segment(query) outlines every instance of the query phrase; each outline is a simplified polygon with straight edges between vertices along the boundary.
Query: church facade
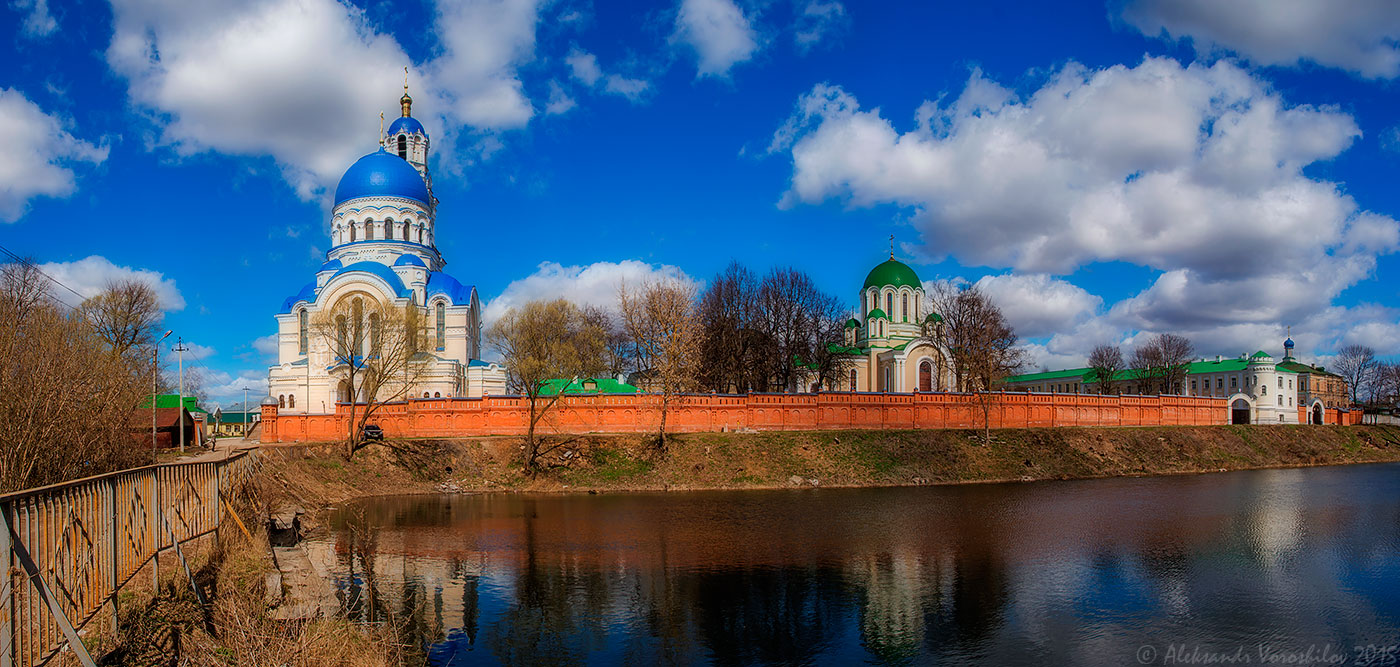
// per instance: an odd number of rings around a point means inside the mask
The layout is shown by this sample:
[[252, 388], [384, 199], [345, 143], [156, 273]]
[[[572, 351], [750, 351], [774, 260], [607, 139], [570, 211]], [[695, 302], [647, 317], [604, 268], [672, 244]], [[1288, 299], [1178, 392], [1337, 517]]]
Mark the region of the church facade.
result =
[[380, 136], [378, 149], [352, 164], [338, 182], [328, 228], [331, 246], [324, 262], [309, 282], [284, 300], [277, 314], [277, 364], [269, 368], [269, 394], [283, 413], [323, 414], [334, 411], [336, 402], [348, 402], [355, 393], [346, 380], [347, 368], [332, 352], [330, 341], [320, 340], [311, 329], [318, 313], [358, 298], [397, 308], [415, 307], [425, 325], [414, 364], [422, 364], [407, 395], [416, 398], [471, 397], [505, 393], [505, 374], [499, 365], [481, 361], [481, 307], [477, 291], [444, 271], [447, 262], [435, 246], [437, 205], [428, 164], [430, 141], [423, 124], [411, 116], [411, 100], [406, 85], [399, 116]]
[[844, 345], [835, 345], [830, 348], [844, 359], [845, 375], [832, 385], [831, 390], [862, 392], [931, 392], [956, 391], [951, 355], [924, 335], [924, 325], [936, 326], [942, 318], [927, 305], [922, 282], [912, 268], [894, 259], [892, 253], [890, 259], [874, 267], [868, 274], [859, 294], [859, 315], [846, 322]]

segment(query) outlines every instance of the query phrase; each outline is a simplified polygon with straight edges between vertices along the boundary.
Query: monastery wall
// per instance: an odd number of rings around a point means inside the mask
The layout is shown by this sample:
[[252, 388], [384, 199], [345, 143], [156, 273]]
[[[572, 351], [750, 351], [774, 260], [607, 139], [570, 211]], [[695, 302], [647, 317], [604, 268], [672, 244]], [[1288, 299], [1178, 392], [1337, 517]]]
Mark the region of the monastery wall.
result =
[[[1109, 396], [1062, 394], [995, 393], [984, 395], [939, 393], [899, 394], [834, 392], [813, 394], [687, 395], [674, 399], [667, 421], [668, 433], [736, 431], [881, 429], [982, 428], [984, 398], [988, 401], [991, 428], [1105, 426], [1213, 425], [1230, 423], [1229, 403], [1221, 398], [1173, 396]], [[522, 397], [416, 399], [382, 406], [369, 422], [379, 425], [388, 437], [452, 437], [525, 434], [528, 426], [529, 402]], [[660, 395], [587, 395], [562, 398], [546, 415], [537, 428], [544, 434], [643, 433], [655, 431], [660, 420]], [[350, 405], [340, 403], [332, 415], [278, 414], [277, 406], [263, 406], [262, 442], [326, 441], [343, 438], [348, 428]], [[1344, 415], [1328, 410], [1328, 424]]]

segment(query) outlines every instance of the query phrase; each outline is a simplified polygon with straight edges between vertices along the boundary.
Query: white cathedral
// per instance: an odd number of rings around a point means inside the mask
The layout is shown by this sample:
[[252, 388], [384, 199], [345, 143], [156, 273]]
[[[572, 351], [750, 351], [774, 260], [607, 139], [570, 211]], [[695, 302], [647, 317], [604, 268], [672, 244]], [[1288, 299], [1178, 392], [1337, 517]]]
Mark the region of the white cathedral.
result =
[[269, 394], [283, 413], [333, 413], [336, 403], [350, 401], [351, 391], [345, 379], [345, 366], [334, 359], [329, 342], [317, 340], [310, 330], [314, 315], [347, 299], [364, 298], [401, 308], [410, 304], [420, 308], [427, 324], [427, 345], [417, 361], [425, 365], [409, 395], [414, 398], [476, 397], [505, 394], [505, 373], [499, 365], [480, 361], [481, 309], [476, 289], [443, 272], [446, 262], [435, 246], [436, 200], [428, 168], [429, 138], [422, 124], [410, 115], [412, 100], [406, 87], [401, 102], [402, 114], [380, 135], [380, 149], [357, 160], [343, 175], [336, 189], [329, 230], [331, 247], [312, 281], [284, 301], [277, 315], [277, 364], [269, 368]]

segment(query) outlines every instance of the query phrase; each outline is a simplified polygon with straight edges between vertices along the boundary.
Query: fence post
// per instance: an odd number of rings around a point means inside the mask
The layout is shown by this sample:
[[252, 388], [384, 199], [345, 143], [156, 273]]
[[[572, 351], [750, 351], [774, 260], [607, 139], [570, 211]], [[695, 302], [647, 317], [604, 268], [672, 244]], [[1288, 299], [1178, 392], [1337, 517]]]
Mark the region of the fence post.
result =
[[[3, 566], [4, 574], [3, 582], [0, 587], [0, 614], [4, 615], [3, 623], [0, 623], [0, 658], [0, 667], [13, 667], [14, 663], [15, 646], [14, 642], [16, 625], [14, 578], [12, 573], [14, 562], [10, 530], [2, 530], [0, 534], [0, 566]], [[10, 514], [11, 504], [0, 505], [0, 511], [4, 516], [4, 523], [8, 526], [11, 522]]]
[[159, 532], [157, 515], [159, 511], [160, 493], [159, 466], [155, 465], [150, 469], [151, 489], [151, 504], [149, 514], [150, 530], [149, 534], [152, 540], [152, 574], [153, 590], [155, 594], [159, 595], [159, 555], [161, 540]]
[[119, 563], [118, 510], [117, 476], [108, 480], [107, 488], [109, 497], [110, 523], [109, 537], [110, 543], [110, 568], [111, 572], [110, 587], [112, 622], [111, 626], [113, 637], [116, 638], [119, 629], [118, 622], [118, 607]]

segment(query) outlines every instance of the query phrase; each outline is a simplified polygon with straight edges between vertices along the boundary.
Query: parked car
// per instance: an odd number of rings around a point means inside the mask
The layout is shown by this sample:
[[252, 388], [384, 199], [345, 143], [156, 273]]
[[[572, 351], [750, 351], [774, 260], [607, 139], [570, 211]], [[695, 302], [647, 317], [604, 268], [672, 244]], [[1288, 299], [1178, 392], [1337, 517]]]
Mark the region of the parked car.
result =
[[382, 441], [384, 438], [384, 434], [382, 429], [380, 426], [372, 424], [368, 424], [363, 427], [362, 434], [362, 439], [367, 441], [372, 440], [377, 440]]

